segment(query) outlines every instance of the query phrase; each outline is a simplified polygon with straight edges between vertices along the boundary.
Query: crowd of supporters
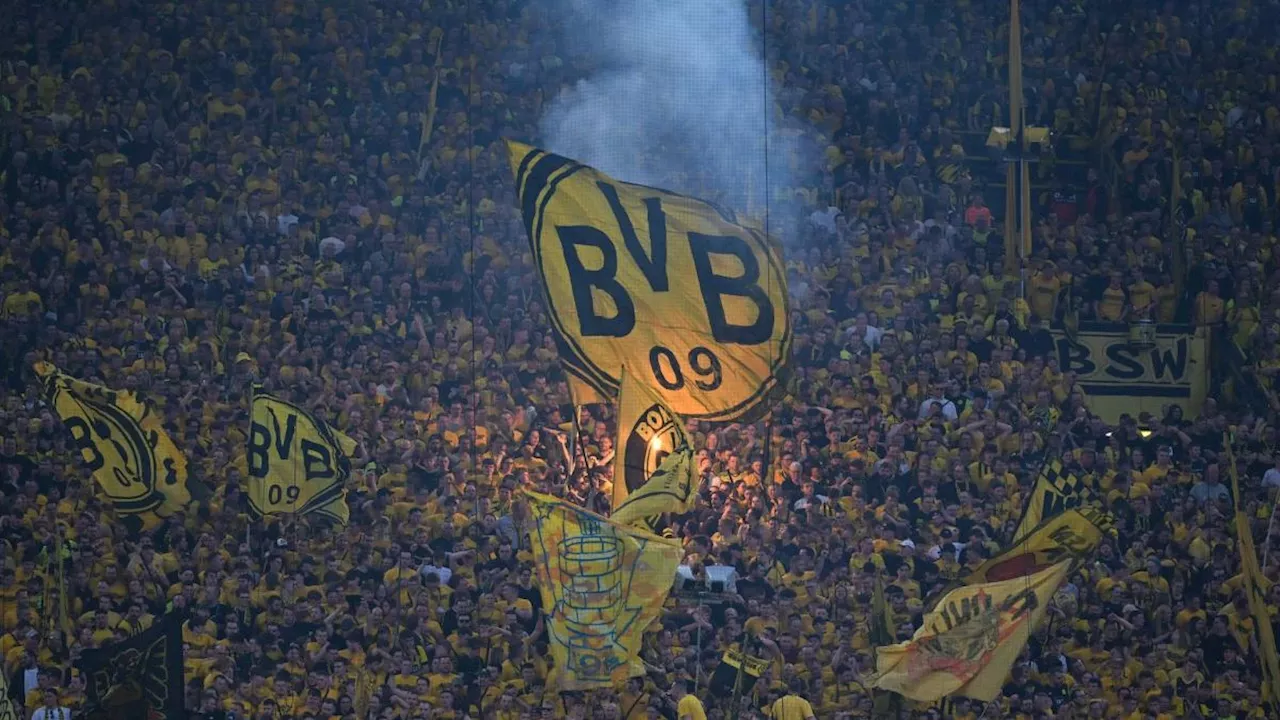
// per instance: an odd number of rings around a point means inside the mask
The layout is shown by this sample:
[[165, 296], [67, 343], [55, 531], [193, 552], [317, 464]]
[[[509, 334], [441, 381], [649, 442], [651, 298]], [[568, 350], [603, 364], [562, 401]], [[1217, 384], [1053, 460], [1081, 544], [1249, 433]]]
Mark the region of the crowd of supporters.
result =
[[[1006, 2], [989, 0], [887, 2], [770, 0], [766, 17], [781, 105], [831, 144], [818, 186], [793, 189], [815, 221], [785, 239], [794, 310], [794, 381], [767, 424], [694, 428], [705, 494], [698, 510], [671, 522], [692, 567], [737, 565], [739, 598], [706, 606], [675, 598], [645, 641], [650, 674], [615, 692], [558, 693], [518, 507], [522, 487], [599, 504], [609, 472], [565, 474], [562, 446], [571, 412], [500, 138], [535, 140], [543, 103], [589, 70], [551, 38], [556, 16], [518, 0], [402, 1], [53, 0], [14, 4], [0, 17], [0, 373], [0, 654], [15, 695], [31, 718], [75, 718], [85, 699], [78, 655], [145, 629], [171, 607], [185, 611], [186, 703], [194, 719], [671, 718], [685, 693], [700, 698], [710, 718], [735, 715], [707, 683], [725, 648], [750, 636], [771, 667], [741, 702], [744, 718], [794, 689], [824, 718], [871, 717], [869, 611], [873, 575], [886, 574], [898, 638], [909, 637], [931, 595], [1007, 542], [1040, 465], [1050, 457], [1097, 486], [1119, 527], [1067, 584], [992, 708], [958, 698], [949, 717], [1084, 718], [1263, 717], [1258, 655], [1239, 581], [1223, 432], [1235, 438], [1245, 505], [1273, 582], [1280, 552], [1266, 552], [1280, 462], [1275, 380], [1280, 368], [1280, 279], [1274, 227], [1280, 129], [1274, 2], [1023, 2], [1029, 122], [1053, 128], [1060, 152], [1038, 165], [1034, 252], [1026, 280], [1005, 268], [985, 163], [962, 139], [1006, 122]], [[1074, 318], [1207, 324], [1237, 350], [1237, 400], [1109, 425], [1091, 415], [1084, 392], [1042, 341], [1044, 322]], [[213, 496], [144, 537], [127, 536], [99, 494], [30, 371], [43, 358], [76, 377], [145, 394]], [[345, 530], [252, 519], [245, 504], [247, 399], [254, 381], [305, 406], [358, 441]], [[608, 457], [614, 431], [607, 407], [583, 414], [590, 456]], [[1064, 179], [1068, 154], [1082, 151], [1090, 168], [1077, 182]], [[438, 75], [432, 137], [420, 138]], [[907, 707], [908, 717], [939, 717], [943, 709]], [[55, 622], [64, 590], [72, 627]]]

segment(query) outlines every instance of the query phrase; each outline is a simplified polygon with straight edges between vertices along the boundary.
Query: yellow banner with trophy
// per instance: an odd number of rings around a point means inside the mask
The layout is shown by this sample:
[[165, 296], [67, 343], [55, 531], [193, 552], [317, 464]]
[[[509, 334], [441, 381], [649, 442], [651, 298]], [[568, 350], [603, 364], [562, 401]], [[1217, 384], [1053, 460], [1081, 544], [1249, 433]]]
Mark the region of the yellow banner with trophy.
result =
[[637, 528], [624, 526], [551, 496], [526, 491], [532, 516], [531, 543], [559, 690], [573, 691], [622, 686], [628, 678], [645, 673], [639, 654], [645, 628], [657, 617], [672, 587], [683, 552], [680, 544]]

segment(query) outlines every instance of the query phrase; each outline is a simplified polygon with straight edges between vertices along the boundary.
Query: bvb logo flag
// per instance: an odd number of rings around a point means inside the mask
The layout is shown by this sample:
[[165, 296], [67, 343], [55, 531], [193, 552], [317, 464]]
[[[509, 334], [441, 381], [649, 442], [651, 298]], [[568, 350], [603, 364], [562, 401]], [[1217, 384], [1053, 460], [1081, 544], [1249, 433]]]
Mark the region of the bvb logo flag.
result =
[[256, 387], [252, 403], [251, 429], [248, 440], [249, 496], [250, 507], [260, 516], [291, 514], [302, 515], [315, 514], [345, 526], [349, 518], [345, 486], [350, 473], [349, 454], [355, 449], [356, 443], [297, 405], [260, 392]]
[[534, 526], [530, 535], [551, 650], [559, 675], [561, 692], [621, 686], [630, 677], [644, 675], [644, 667], [639, 657], [645, 628], [657, 617], [671, 588], [684, 551], [678, 543], [633, 527], [626, 527], [555, 498], [526, 491]]
[[615, 445], [612, 520], [624, 524], [635, 524], [647, 518], [668, 512], [681, 513], [690, 511], [696, 501], [696, 488], [693, 478], [692, 448], [681, 419], [647, 386], [628, 370], [622, 373], [618, 415], [618, 439]]
[[779, 390], [791, 343], [786, 278], [779, 250], [763, 233], [740, 224], [732, 214], [703, 200], [615, 180], [573, 160], [509, 141], [508, 148], [524, 222], [547, 295], [549, 315], [556, 332], [562, 362], [579, 403], [604, 402], [618, 393], [623, 365], [641, 364], [644, 383], [654, 385], [663, 401], [679, 415], [709, 421], [749, 420], [767, 410], [770, 397]]
[[1014, 536], [1015, 539], [1021, 538], [1048, 520], [1068, 510], [1101, 503], [1090, 484], [1085, 480], [1065, 471], [1059, 461], [1054, 460], [1045, 464], [1042, 468]]
[[122, 642], [96, 649], [84, 650], [77, 665], [86, 679], [86, 704], [83, 713], [86, 718], [95, 716], [141, 718], [152, 720], [180, 720], [185, 718], [182, 618], [174, 613], [169, 613], [146, 630]]
[[1065, 560], [1078, 563], [1091, 553], [1108, 533], [1113, 530], [1114, 520], [1109, 513], [1090, 506], [1067, 511], [1048, 520], [998, 554], [984, 562], [965, 579], [970, 583], [1000, 581], [1032, 575]]
[[1012, 666], [1046, 611], [1048, 603], [1069, 572], [1070, 562], [1063, 562], [1025, 578], [964, 586], [947, 593], [933, 610], [925, 615], [923, 624], [910, 641], [875, 649], [877, 674], [871, 686], [892, 691], [916, 701], [933, 702], [950, 695], [960, 695], [989, 702], [998, 696]]
[[35, 372], [42, 378], [45, 396], [70, 432], [74, 442], [99, 487], [112, 503], [115, 511], [130, 530], [150, 529], [160, 524], [163, 519], [182, 511], [192, 500], [192, 489], [202, 491], [203, 487], [188, 487], [186, 459], [163, 428], [161, 418], [133, 392], [116, 391], [72, 378], [47, 362], [34, 365]]

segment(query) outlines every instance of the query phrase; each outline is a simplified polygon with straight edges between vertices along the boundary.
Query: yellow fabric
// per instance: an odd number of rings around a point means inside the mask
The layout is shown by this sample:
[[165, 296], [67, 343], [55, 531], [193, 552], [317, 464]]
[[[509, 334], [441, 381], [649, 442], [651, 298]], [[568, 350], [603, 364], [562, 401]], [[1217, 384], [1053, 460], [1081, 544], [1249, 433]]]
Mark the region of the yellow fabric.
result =
[[134, 393], [114, 390], [75, 379], [62, 373], [50, 363], [40, 362], [33, 368], [43, 379], [45, 395], [71, 433], [83, 459], [88, 465], [98, 485], [120, 515], [136, 517], [146, 529], [157, 526], [163, 519], [183, 510], [192, 500], [187, 483], [187, 460], [163, 429], [161, 417]]
[[1269, 696], [1273, 705], [1280, 706], [1280, 662], [1271, 619], [1266, 600], [1266, 589], [1271, 584], [1264, 576], [1260, 567], [1249, 520], [1240, 502], [1241, 498], [1237, 465], [1230, 437], [1223, 437], [1227, 453], [1227, 466], [1231, 477], [1233, 495], [1236, 504], [1234, 521], [1242, 567], [1243, 584], [1247, 597], [1249, 609], [1257, 635], [1257, 644], [1261, 658], [1261, 667], [1264, 686], [1264, 695]]
[[874, 687], [895, 692], [915, 701], [933, 702], [949, 695], [961, 695], [988, 702], [998, 697], [1013, 664], [1046, 611], [1049, 601], [1068, 574], [1071, 563], [1065, 560], [1031, 576], [998, 582], [967, 585], [947, 593], [932, 612], [926, 614], [922, 625], [909, 642], [878, 648], [876, 654], [877, 677], [872, 683]]
[[1087, 481], [1065, 472], [1060, 462], [1055, 460], [1045, 464], [1040, 473], [1016, 532], [1013, 538], [1019, 539], [1041, 525], [1045, 520], [1050, 519], [1063, 512], [1087, 504], [1096, 504], [1099, 500]]
[[769, 715], [770, 720], [805, 720], [816, 717], [810, 703], [804, 698], [794, 695], [787, 695], [775, 701], [770, 708]]
[[588, 403], [616, 395], [624, 365], [656, 386], [667, 405], [682, 416], [715, 421], [738, 420], [763, 413], [790, 357], [791, 332], [785, 270], [778, 245], [759, 231], [738, 223], [731, 213], [702, 200], [618, 181], [594, 169], [523, 144], [506, 143], [533, 255], [544, 283], [552, 325], [562, 341], [561, 359], [571, 380], [577, 402]]
[[706, 720], [707, 717], [702, 703], [695, 695], [685, 695], [677, 705], [677, 717], [681, 720]]
[[250, 507], [261, 516], [288, 514], [318, 514], [345, 525], [349, 518], [345, 485], [350, 473], [349, 456], [357, 444], [352, 439], [335, 430], [300, 407], [270, 395], [255, 392], [252, 408], [252, 420], [247, 451]]
[[1045, 522], [998, 554], [984, 562], [967, 577], [969, 583], [1003, 580], [1024, 576], [1069, 558], [1079, 558], [1093, 551], [1113, 525], [1112, 516], [1091, 506], [1067, 511]]
[[682, 419], [675, 415], [658, 396], [633, 373], [624, 369], [618, 403], [618, 439], [615, 446], [612, 520], [625, 525], [636, 524], [647, 518], [668, 512], [683, 513], [692, 510], [697, 498], [693, 467], [692, 446], [685, 431]]
[[537, 577], [546, 616], [550, 650], [557, 669], [560, 690], [571, 691], [621, 686], [628, 678], [645, 674], [639, 655], [645, 629], [661, 612], [683, 553], [680, 545], [639, 529], [626, 527], [550, 496], [527, 492], [534, 527], [530, 533]]

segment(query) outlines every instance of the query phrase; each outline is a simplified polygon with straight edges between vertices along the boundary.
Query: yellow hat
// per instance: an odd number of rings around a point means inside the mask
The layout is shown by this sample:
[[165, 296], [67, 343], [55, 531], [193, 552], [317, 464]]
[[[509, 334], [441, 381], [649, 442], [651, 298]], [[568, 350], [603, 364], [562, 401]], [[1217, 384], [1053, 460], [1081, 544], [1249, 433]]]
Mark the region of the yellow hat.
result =
[[519, 611], [532, 612], [532, 604], [528, 599], [520, 598], [514, 602], [514, 610]]
[[253, 362], [252, 357], [246, 352], [241, 352], [236, 355], [234, 363], [247, 362]]

